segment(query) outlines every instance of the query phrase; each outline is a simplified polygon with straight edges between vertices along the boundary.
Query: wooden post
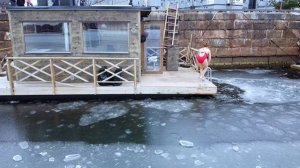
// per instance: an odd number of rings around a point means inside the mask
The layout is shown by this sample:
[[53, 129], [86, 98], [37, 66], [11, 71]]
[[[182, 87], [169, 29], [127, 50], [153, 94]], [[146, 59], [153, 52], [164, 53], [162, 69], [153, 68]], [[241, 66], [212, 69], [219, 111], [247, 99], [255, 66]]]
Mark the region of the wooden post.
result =
[[50, 62], [50, 66], [51, 76], [52, 90], [53, 95], [56, 95], [56, 87], [55, 76], [55, 72], [53, 64], [53, 60], [51, 57]]
[[7, 68], [8, 76], [10, 87], [10, 91], [11, 95], [12, 95], [16, 94], [14, 92], [14, 80], [13, 82], [14, 78], [13, 80], [13, 74], [11, 73], [13, 73], [11, 68], [11, 64], [12, 60], [11, 59], [7, 59]]
[[137, 71], [136, 64], [136, 60], [134, 60], [134, 90], [135, 94], [137, 90]]
[[93, 61], [93, 76], [94, 84], [95, 94], [97, 94], [97, 76], [96, 65], [94, 57], [92, 63]]

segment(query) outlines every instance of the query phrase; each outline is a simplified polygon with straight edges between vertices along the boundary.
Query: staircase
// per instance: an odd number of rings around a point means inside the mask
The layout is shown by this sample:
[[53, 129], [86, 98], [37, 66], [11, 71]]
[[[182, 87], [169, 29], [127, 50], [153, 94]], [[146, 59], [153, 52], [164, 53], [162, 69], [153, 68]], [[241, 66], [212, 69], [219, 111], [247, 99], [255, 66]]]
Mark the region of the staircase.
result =
[[166, 47], [178, 45], [178, 26], [179, 28], [178, 19], [178, 9], [179, 5], [177, 3], [176, 8], [170, 8], [170, 6], [168, 3], [167, 7], [165, 21], [163, 37], [163, 47]]

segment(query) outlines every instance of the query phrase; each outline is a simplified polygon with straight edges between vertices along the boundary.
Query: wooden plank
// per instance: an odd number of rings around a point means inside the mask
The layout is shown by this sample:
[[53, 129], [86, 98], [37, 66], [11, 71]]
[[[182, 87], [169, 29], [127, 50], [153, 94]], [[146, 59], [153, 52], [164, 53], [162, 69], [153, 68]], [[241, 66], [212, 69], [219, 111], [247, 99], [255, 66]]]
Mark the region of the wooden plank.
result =
[[94, 59], [99, 60], [138, 60], [138, 58], [132, 58], [128, 57], [120, 58], [102, 57], [101, 58], [97, 57], [7, 57], [7, 59], [14, 60], [33, 60], [37, 59], [42, 60], [47, 60], [51, 59], [56, 60], [65, 60], [69, 59], [74, 60], [82, 60], [80, 59], [90, 60]]
[[136, 60], [134, 60], [134, 90], [136, 94], [137, 86], [137, 70], [136, 65], [137, 67]]
[[7, 64], [8, 78], [9, 79], [10, 93], [12, 95], [14, 95], [14, 81], [13, 83], [14, 80], [12, 75], [12, 71], [11, 66], [12, 60], [8, 59], [7, 62], [8, 60]]
[[52, 90], [52, 94], [55, 95], [56, 93], [56, 85], [55, 80], [56, 82], [55, 77], [55, 70], [53, 64], [53, 59], [50, 59], [50, 64], [51, 78]]
[[93, 61], [93, 80], [94, 84], [95, 94], [99, 93], [97, 91], [98, 82], [96, 81], [98, 81], [96, 67], [96, 63], [94, 58]]

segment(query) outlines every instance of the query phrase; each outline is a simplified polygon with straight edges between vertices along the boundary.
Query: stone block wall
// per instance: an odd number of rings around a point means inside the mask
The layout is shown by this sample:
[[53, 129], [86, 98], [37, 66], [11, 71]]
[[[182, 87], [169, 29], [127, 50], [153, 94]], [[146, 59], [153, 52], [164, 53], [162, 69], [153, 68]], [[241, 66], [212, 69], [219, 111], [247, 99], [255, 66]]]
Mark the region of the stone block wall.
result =
[[10, 41], [8, 36], [9, 30], [9, 26], [8, 15], [5, 13], [0, 13], [0, 60], [6, 55], [11, 56], [11, 41]]
[[[300, 16], [289, 13], [271, 13], [255, 12], [251, 13], [243, 12], [220, 12], [216, 13], [210, 12], [190, 12], [186, 13], [181, 13], [179, 25], [180, 39], [180, 47], [187, 47], [192, 36], [192, 48], [201, 48], [207, 42], [211, 50], [214, 58], [219, 57], [212, 62], [216, 65], [220, 64], [221, 65], [240, 65], [248, 63], [251, 64], [267, 64], [269, 65], [273, 63], [284, 64], [288, 64], [292, 61], [289, 57], [298, 55], [298, 49], [297, 42], [300, 37]], [[221, 59], [223, 58], [233, 58], [231, 59]], [[238, 59], [234, 57], [241, 57]]]

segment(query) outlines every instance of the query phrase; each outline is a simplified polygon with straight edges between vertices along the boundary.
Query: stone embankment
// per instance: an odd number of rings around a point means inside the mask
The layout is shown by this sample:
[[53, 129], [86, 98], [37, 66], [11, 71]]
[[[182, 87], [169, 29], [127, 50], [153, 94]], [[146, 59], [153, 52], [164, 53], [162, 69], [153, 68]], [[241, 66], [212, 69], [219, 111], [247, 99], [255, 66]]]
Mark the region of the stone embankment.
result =
[[181, 13], [179, 25], [180, 43], [180, 47], [188, 46], [189, 42], [192, 36], [192, 47], [196, 48], [200, 48], [207, 42], [212, 51], [213, 59], [213, 64], [216, 66], [249, 66], [253, 65], [258, 66], [276, 66], [289, 65], [292, 61], [291, 57], [297, 57], [299, 53], [297, 43], [300, 37], [300, 17], [299, 13], [280, 13], [276, 12], [272, 13], [260, 12], [199, 12], [191, 12]]

